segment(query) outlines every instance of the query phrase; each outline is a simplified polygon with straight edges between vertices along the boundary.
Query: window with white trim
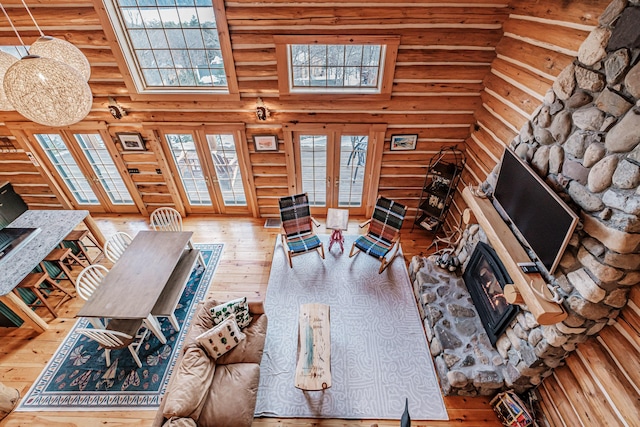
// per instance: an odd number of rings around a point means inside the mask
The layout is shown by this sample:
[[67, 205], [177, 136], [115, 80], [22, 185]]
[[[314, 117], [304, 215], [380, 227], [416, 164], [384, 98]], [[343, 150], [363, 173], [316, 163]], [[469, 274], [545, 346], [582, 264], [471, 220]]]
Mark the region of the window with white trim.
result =
[[216, 93], [225, 94], [229, 92], [222, 42], [219, 36], [218, 27], [213, 5], [214, 0], [105, 0], [105, 5], [138, 92], [180, 93], [193, 92]]
[[[392, 37], [364, 36], [353, 37], [341, 36], [275, 36], [281, 94], [330, 94], [343, 93], [368, 94], [372, 95], [390, 93], [399, 39]], [[285, 75], [286, 82], [282, 81]]]
[[307, 45], [293, 44], [289, 46], [289, 65], [291, 78], [290, 87], [292, 91], [335, 88], [347, 88], [370, 89], [380, 93], [380, 66], [384, 58], [385, 46], [377, 45]]

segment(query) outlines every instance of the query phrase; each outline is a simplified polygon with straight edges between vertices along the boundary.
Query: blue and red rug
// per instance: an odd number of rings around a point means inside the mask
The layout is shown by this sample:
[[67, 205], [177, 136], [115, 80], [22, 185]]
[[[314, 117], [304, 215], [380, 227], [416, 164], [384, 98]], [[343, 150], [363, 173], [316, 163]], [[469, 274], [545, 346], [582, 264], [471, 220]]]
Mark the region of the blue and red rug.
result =
[[206, 263], [206, 269], [198, 268], [194, 269], [176, 310], [176, 316], [181, 327], [179, 332], [174, 331], [168, 319], [161, 319], [160, 324], [168, 342], [164, 345], [152, 334], [148, 334], [139, 352], [143, 366], [139, 369], [127, 348], [111, 351], [111, 366], [107, 369], [103, 351], [96, 342], [76, 332], [78, 328], [89, 327], [87, 319], [79, 319], [15, 411], [25, 411], [144, 410], [157, 409], [165, 390], [197, 303], [205, 298], [222, 253], [223, 244], [199, 244], [194, 245], [201, 250]]

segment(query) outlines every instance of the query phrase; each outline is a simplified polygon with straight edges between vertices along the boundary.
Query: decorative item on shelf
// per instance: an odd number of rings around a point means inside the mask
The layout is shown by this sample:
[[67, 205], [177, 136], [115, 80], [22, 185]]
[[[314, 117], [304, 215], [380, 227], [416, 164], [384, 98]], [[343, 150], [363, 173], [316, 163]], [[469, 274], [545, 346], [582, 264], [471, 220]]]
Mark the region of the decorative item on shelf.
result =
[[144, 151], [146, 150], [144, 142], [140, 133], [134, 132], [120, 132], [115, 134], [121, 144], [124, 151]]
[[14, 111], [15, 109], [11, 104], [6, 96], [3, 86], [4, 77], [7, 71], [18, 59], [12, 55], [6, 52], [0, 51], [0, 111]]
[[[80, 71], [60, 61], [35, 55], [27, 55], [10, 66], [4, 75], [3, 86], [5, 94], [9, 102], [17, 111], [28, 119], [43, 125], [55, 127], [65, 126], [77, 123], [86, 117], [91, 110], [93, 99], [90, 88]], [[2, 10], [24, 49], [28, 50], [1, 3]]]
[[265, 121], [270, 117], [271, 113], [269, 109], [266, 106], [263, 101], [259, 96], [256, 103], [256, 115], [258, 120], [261, 121]]
[[278, 151], [277, 140], [277, 135], [254, 135], [253, 140], [254, 138], [255, 150], [258, 151]]
[[392, 135], [390, 142], [390, 151], [415, 150], [416, 147], [418, 136], [417, 134], [413, 134], [409, 135]]
[[108, 99], [109, 103], [108, 105], [108, 109], [112, 116], [116, 119], [122, 119], [125, 115], [126, 117], [127, 113], [125, 109], [119, 105], [115, 99], [109, 95]]
[[498, 417], [505, 427], [529, 427], [533, 426], [533, 418], [529, 410], [525, 404], [515, 392], [511, 390], [506, 391], [498, 394], [492, 399], [491, 404]]

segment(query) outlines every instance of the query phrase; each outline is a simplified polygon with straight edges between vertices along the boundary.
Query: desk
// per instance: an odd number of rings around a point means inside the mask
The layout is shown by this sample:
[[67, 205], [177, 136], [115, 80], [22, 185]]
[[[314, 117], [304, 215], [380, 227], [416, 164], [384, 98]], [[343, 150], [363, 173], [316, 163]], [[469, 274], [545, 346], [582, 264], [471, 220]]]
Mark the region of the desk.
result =
[[160, 340], [163, 344], [167, 342], [160, 329], [160, 325], [151, 313], [181, 257], [194, 232], [144, 231], [140, 231], [109, 272], [102, 283], [96, 290], [75, 317], [123, 319], [144, 319], [147, 326]]
[[93, 228], [95, 223], [86, 210], [28, 210], [12, 222], [8, 227], [40, 228], [40, 232], [35, 235], [8, 258], [6, 263], [0, 262], [0, 268], [3, 272], [0, 276], [0, 300], [32, 327], [40, 332], [44, 332], [48, 327], [47, 323], [20, 298], [11, 291], [52, 251], [56, 248], [66, 235], [74, 229], [83, 219], [88, 228], [90, 222]]
[[339, 243], [342, 252], [344, 252], [344, 238], [341, 230], [347, 230], [348, 224], [349, 211], [346, 209], [329, 208], [327, 214], [326, 227], [332, 229], [333, 231], [330, 238], [329, 252], [334, 243]]

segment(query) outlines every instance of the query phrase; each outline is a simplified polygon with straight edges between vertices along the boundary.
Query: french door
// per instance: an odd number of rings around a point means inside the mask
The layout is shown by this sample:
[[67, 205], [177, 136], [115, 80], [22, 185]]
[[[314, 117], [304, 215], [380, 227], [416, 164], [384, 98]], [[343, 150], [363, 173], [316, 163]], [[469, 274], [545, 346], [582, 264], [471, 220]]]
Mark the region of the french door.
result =
[[131, 195], [135, 190], [130, 180], [123, 179], [124, 167], [121, 161], [117, 164], [114, 160], [116, 150], [113, 145], [104, 143], [111, 140], [106, 132], [65, 130], [56, 132], [44, 131], [30, 134], [34, 149], [38, 152], [39, 156], [67, 198], [76, 209], [84, 209], [94, 212], [107, 212], [130, 213], [140, 212]]
[[238, 127], [215, 126], [195, 129], [178, 128], [174, 129], [166, 128], [161, 130], [164, 144], [174, 176], [179, 180], [178, 189], [183, 203], [188, 213], [236, 213], [243, 214], [249, 212], [247, 185], [244, 168], [244, 153], [237, 149], [239, 141], [244, 141], [244, 132]]
[[299, 128], [292, 134], [295, 151], [296, 177], [296, 185], [299, 191], [308, 193], [312, 213], [325, 214], [327, 208], [336, 208], [347, 209], [353, 214], [361, 215], [365, 213], [366, 197], [369, 192], [370, 180], [366, 180], [371, 168], [370, 142], [371, 134], [369, 126], [357, 125], [338, 125], [316, 126], [311, 125], [308, 129]]

